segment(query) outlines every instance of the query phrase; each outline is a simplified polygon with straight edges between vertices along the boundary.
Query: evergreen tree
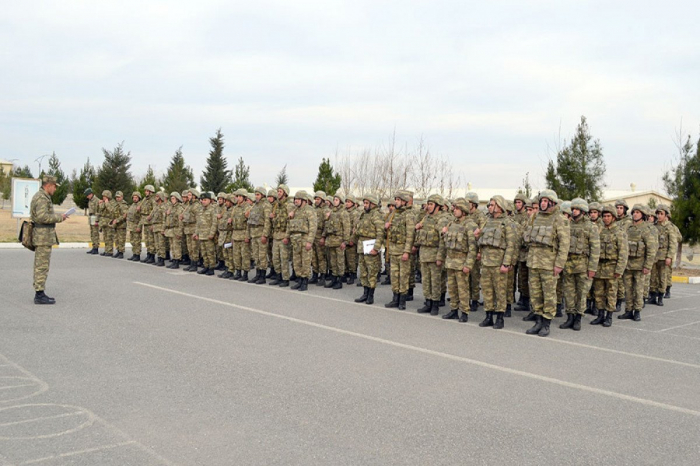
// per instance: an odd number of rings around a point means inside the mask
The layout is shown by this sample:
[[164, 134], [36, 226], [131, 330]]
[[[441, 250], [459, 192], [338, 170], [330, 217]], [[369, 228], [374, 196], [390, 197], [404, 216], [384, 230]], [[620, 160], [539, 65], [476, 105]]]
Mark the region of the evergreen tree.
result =
[[73, 195], [73, 200], [76, 205], [77, 206], [82, 209], [87, 209], [89, 200], [87, 198], [84, 194], [85, 189], [93, 187], [94, 194], [99, 197], [100, 194], [93, 186], [96, 176], [95, 168], [91, 164], [89, 158], [88, 159], [82, 168], [79, 175], [72, 181]]
[[163, 180], [163, 183], [168, 194], [174, 191], [181, 192], [186, 189], [196, 187], [192, 170], [185, 162], [182, 152], [182, 147], [180, 147], [173, 156], [167, 172]]
[[227, 186], [228, 192], [232, 192], [236, 190], [241, 188], [245, 189], [249, 192], [251, 192], [255, 189], [249, 179], [249, 173], [250, 171], [249, 166], [246, 166], [242, 157], [240, 157], [234, 171], [234, 179], [232, 183]]
[[685, 241], [694, 246], [700, 239], [700, 139], [693, 148], [689, 135], [686, 142], [681, 148], [681, 157], [678, 165], [663, 176], [667, 191], [673, 199], [671, 208], [672, 212], [672, 220], [679, 229]]
[[49, 159], [49, 169], [47, 174], [55, 177], [57, 182], [60, 186], [57, 187], [55, 192], [52, 197], [52, 203], [55, 205], [61, 205], [67, 197], [69, 191], [70, 185], [69, 181], [61, 168], [59, 160], [54, 151]]
[[283, 184], [287, 185], [288, 183], [288, 178], [286, 170], [287, 169], [287, 165], [285, 164], [281, 171], [278, 173], [275, 182], [276, 183], [275, 187], [280, 185]]
[[206, 168], [200, 180], [201, 191], [211, 191], [215, 193], [222, 192], [231, 182], [231, 172], [227, 168], [227, 160], [223, 157], [224, 141], [224, 137], [219, 127], [215, 136], [209, 139], [212, 149], [210, 150]]
[[[519, 188], [518, 192], [524, 194], [528, 199], [531, 198], [532, 194], [532, 187], [529, 180], [529, 172], [527, 172], [525, 177], [523, 180], [523, 187]], [[549, 166], [548, 169], [549, 171]]]
[[10, 199], [11, 195], [12, 177], [11, 172], [6, 174], [5, 171], [0, 169], [0, 192], [2, 195], [3, 200], [2, 209], [5, 205], [5, 201]]
[[131, 156], [130, 152], [124, 152], [123, 143], [119, 143], [111, 152], [104, 148], [102, 150], [105, 158], [102, 165], [98, 170], [93, 189], [94, 192], [99, 196], [103, 190], [110, 190], [114, 196], [115, 191], [121, 191], [125, 193], [133, 192], [134, 184], [133, 178], [130, 172], [131, 164]]
[[319, 167], [319, 171], [316, 180], [313, 185], [314, 191], [322, 190], [328, 195], [333, 196], [340, 187], [341, 185], [341, 176], [333, 171], [333, 168], [330, 163], [330, 159], [323, 158]]
[[555, 190], [560, 198], [569, 200], [578, 197], [593, 201], [599, 200], [605, 185], [604, 181], [605, 167], [603, 156], [602, 147], [599, 140], [593, 140], [589, 130], [585, 116], [582, 116], [573, 139], [570, 144], [559, 151], [557, 155], [556, 167], [550, 159], [545, 177], [547, 188]]
[[146, 185], [151, 185], [155, 188], [155, 192], [160, 191], [161, 185], [160, 180], [156, 176], [153, 169], [149, 164], [146, 174], [139, 183], [137, 188], [139, 192], [144, 193], [144, 189]]
[[33, 179], [34, 177], [28, 165], [25, 165], [22, 169], [18, 166], [15, 170], [13, 177], [22, 178], [28, 178]]

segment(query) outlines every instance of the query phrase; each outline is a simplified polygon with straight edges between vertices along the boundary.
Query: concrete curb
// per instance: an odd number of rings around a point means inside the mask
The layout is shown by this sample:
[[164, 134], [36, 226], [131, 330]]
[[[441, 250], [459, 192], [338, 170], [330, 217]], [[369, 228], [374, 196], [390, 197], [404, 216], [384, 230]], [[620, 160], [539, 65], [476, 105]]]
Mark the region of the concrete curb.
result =
[[[53, 246], [53, 248], [70, 249], [87, 249], [91, 247], [92, 243], [71, 242], [73, 243], [62, 243], [58, 245]], [[19, 243], [0, 243], [0, 249], [23, 249], [23, 246]], [[127, 247], [131, 247], [131, 243], [128, 242], [124, 244]], [[104, 243], [100, 243], [100, 247], [104, 248]], [[141, 247], [145, 248], [144, 243]]]
[[695, 284], [700, 284], [700, 277], [690, 277], [676, 276], [672, 276], [672, 282], [676, 283]]

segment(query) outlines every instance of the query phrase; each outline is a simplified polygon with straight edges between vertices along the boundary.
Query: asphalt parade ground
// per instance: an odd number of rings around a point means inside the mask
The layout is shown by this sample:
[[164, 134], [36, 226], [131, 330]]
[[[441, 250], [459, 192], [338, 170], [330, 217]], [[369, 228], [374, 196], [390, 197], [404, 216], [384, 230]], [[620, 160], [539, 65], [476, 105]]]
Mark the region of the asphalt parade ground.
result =
[[373, 306], [352, 302], [362, 291], [353, 285], [337, 291], [310, 286], [308, 292], [238, 282], [86, 254], [81, 250], [54, 250], [46, 293], [58, 300], [55, 306], [34, 306], [32, 284], [32, 254], [24, 250], [0, 250], [0, 465], [198, 465], [519, 464], [611, 464], [620, 465], [697, 464], [700, 450], [700, 286], [675, 284], [665, 307], [647, 306], [639, 323], [615, 319], [612, 328], [588, 325], [592, 317], [585, 316], [581, 332], [557, 328], [564, 319], [555, 319], [550, 337], [525, 336], [524, 312], [514, 312], [503, 330], [477, 327], [485, 312], [473, 312], [467, 325], [414, 312], [423, 303], [420, 288], [406, 311], [384, 309], [391, 296], [389, 286], [379, 286]]

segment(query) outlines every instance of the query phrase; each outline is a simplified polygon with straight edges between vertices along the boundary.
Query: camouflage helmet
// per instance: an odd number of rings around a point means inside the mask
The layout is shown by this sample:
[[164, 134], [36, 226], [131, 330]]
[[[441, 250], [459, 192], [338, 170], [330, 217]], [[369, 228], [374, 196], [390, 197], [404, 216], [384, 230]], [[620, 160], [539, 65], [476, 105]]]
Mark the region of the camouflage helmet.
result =
[[341, 204], [344, 204], [346, 200], [346, 197], [340, 192], [336, 192], [336, 194], [332, 197], [337, 198], [340, 200]]
[[250, 193], [246, 192], [246, 198], [251, 201], [254, 202], [257, 200], [256, 197], [254, 193]]
[[278, 196], [276, 190], [272, 189], [269, 189], [267, 193], [267, 197], [272, 197], [276, 199], [277, 199]]
[[377, 205], [379, 205], [379, 199], [377, 195], [373, 193], [370, 193], [363, 196], [362, 201], [366, 200], [371, 203]]
[[670, 208], [668, 205], [664, 204], [659, 204], [656, 208], [655, 212], [657, 212], [662, 211], [666, 213], [666, 215], [670, 215], [671, 213]]
[[194, 197], [198, 198], [201, 196], [200, 191], [196, 188], [190, 188], [190, 195], [191, 193]]
[[550, 189], [546, 189], [542, 191], [541, 191], [539, 195], [539, 199], [547, 198], [548, 199], [555, 203], [559, 203], [559, 199], [555, 191]]
[[574, 198], [571, 202], [571, 209], [577, 209], [583, 212], [587, 213], [589, 210], [589, 206], [586, 200], [582, 198], [576, 197], [578, 198]]
[[603, 205], [598, 202], [593, 202], [588, 205], [588, 210], [589, 212], [594, 210], [600, 213], [602, 213], [602, 211]]
[[254, 193], [259, 193], [264, 197], [266, 196], [267, 192], [268, 191], [264, 188], [266, 187], [259, 186], [255, 188]]
[[144, 188], [145, 191], [156, 192], [154, 186], [149, 184], [150, 185], [146, 185]]
[[405, 202], [409, 202], [410, 198], [407, 192], [402, 190], [398, 190], [400, 191], [396, 191], [393, 195], [393, 199], [397, 198]]
[[572, 215], [571, 206], [571, 201], [563, 201], [561, 205], [561, 211], [567, 214]]
[[327, 195], [326, 196], [324, 199], [326, 202], [330, 202], [331, 204], [333, 201], [333, 197], [335, 196]]
[[297, 199], [308, 200], [308, 195], [306, 191], [304, 190], [299, 190], [294, 194], [294, 198]]
[[107, 190], [104, 190], [102, 193], [102, 197], [106, 197], [111, 200], [112, 199], [112, 195], [111, 191]]
[[649, 215], [648, 214], [647, 212], [648, 212], [644, 205], [637, 203], [638, 204], [634, 204], [631, 210], [631, 214], [632, 213], [636, 210], [637, 210], [645, 216]]
[[245, 189], [241, 188], [240, 188], [231, 193], [235, 196], [240, 196], [247, 197], [247, 192]]
[[134, 191], [132, 194], [132, 199], [135, 195], [136, 196], [140, 199], [142, 199], [142, 196], [140, 192], [138, 191]]
[[185, 196], [185, 195], [189, 194], [189, 189], [184, 189], [181, 194], [181, 196]]
[[123, 197], [121, 198], [125, 197], [123, 196], [123, 192], [121, 191], [117, 191], [115, 194], [115, 198], [119, 197]]
[[309, 205], [313, 204], [314, 202], [314, 197], [311, 193], [307, 193], [306, 199]]
[[211, 196], [210, 192], [205, 192], [207, 191], [203, 192], [199, 195], [200, 199], [210, 199], [211, 201]]
[[602, 208], [601, 215], [605, 213], [610, 213], [613, 217], [615, 220], [617, 213], [616, 209], [613, 205], [607, 204], [609, 205], [606, 205]]
[[160, 191], [157, 193], [156, 194], [156, 200], [166, 201], [167, 198], [164, 192]]
[[630, 208], [624, 199], [619, 199], [615, 201], [614, 205], [615, 207], [620, 206], [624, 206], [627, 211]]
[[526, 204], [530, 201], [529, 200], [525, 195], [524, 193], [520, 192], [518, 192], [515, 196], [513, 202], [520, 200], [521, 201], [525, 204]]
[[505, 200], [506, 207], [506, 211], [511, 213], [514, 212], [514, 202], [509, 200]]
[[356, 205], [358, 204], [357, 200], [354, 196], [350, 195], [347, 195], [346, 198], [346, 202], [349, 201]]
[[479, 198], [477, 193], [473, 192], [469, 192], [465, 194], [465, 199], [469, 202], [478, 206], [479, 204]]
[[492, 197], [491, 197], [490, 201], [494, 201], [494, 202], [501, 210], [501, 211], [505, 213], [507, 211], [506, 202], [502, 195], [496, 195]]
[[170, 195], [170, 198], [174, 197], [180, 202], [182, 202], [182, 198], [180, 194], [176, 191], [172, 191]]
[[448, 199], [444, 199], [444, 204], [450, 211], [452, 208], [452, 202]]
[[409, 190], [402, 190], [402, 192], [406, 195], [409, 200], [413, 198], [414, 196], [414, 192]]
[[531, 199], [530, 198], [530, 203], [531, 207], [535, 207], [538, 206], [539, 202], [539, 196], [536, 196]]
[[469, 202], [464, 198], [457, 198], [453, 204], [455, 208], [458, 208], [464, 214], [468, 213], [469, 211]]
[[278, 189], [282, 189], [284, 193], [288, 196], [289, 196], [290, 191], [289, 187], [285, 184], [279, 184], [277, 188]]
[[226, 197], [226, 193], [222, 192], [219, 192], [216, 197], [218, 198], [216, 199], [222, 198], [220, 199], [225, 199]]
[[428, 197], [427, 202], [432, 202], [436, 204], [441, 206], [444, 205], [445, 201], [444, 201], [443, 197], [438, 194], [433, 194]]
[[325, 200], [326, 196], [326, 193], [323, 191], [320, 190], [316, 191], [313, 197], [315, 198], [319, 198], [323, 200]]

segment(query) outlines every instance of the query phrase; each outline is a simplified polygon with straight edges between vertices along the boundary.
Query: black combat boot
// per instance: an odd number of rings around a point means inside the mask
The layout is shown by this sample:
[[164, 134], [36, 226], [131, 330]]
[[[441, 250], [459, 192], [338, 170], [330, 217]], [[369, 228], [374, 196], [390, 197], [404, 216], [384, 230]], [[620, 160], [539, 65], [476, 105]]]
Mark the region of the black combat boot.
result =
[[493, 326], [494, 329], [503, 329], [504, 327], [504, 313], [502, 312], [497, 312], [496, 315], [496, 320]]
[[55, 304], [55, 299], [50, 297], [46, 295], [44, 291], [36, 291], [35, 294], [34, 303], [38, 305], [50, 305]]
[[339, 281], [342, 283], [347, 283], [347, 279], [349, 275], [350, 274], [346, 272], [341, 276], [340, 277]]
[[457, 319], [458, 317], [458, 309], [451, 309], [448, 313], [442, 316], [442, 318], [448, 320], [453, 319]]
[[443, 307], [446, 305], [446, 301], [445, 299], [446, 293], [441, 293], [440, 300], [438, 301], [438, 305], [439, 307]]
[[493, 312], [491, 311], [487, 311], [484, 320], [480, 323], [479, 324], [480, 327], [485, 327], [492, 326], [494, 325], [493, 316]]
[[334, 287], [335, 283], [336, 283], [337, 277], [333, 275], [328, 275], [327, 277], [330, 279], [326, 280], [325, 279], [325, 284], [323, 284], [323, 287], [326, 288], [330, 288]]
[[171, 269], [179, 269], [179, 265], [180, 261], [181, 260], [173, 259], [171, 265], [168, 267]]
[[312, 276], [309, 282], [310, 284], [314, 284], [318, 283], [319, 275], [317, 272], [313, 272], [312, 275]]
[[667, 286], [666, 289], [664, 296], [665, 299], [670, 299], [671, 297], [671, 292], [670, 294], [671, 286]]
[[581, 329], [581, 321], [582, 315], [580, 314], [576, 314], [574, 318], [574, 322], [572, 326], [572, 329], [575, 331], [580, 331]]
[[317, 283], [316, 281], [316, 286], [319, 286], [324, 287], [326, 283], [327, 274], [319, 274], [318, 279]]
[[202, 275], [207, 274], [207, 273], [209, 270], [209, 268], [205, 267], [198, 271], [197, 270], [197, 274], [201, 274]]
[[129, 258], [129, 262], [130, 261], [140, 262], [141, 258], [140, 259], [140, 255], [136, 255], [134, 254]]
[[478, 310], [478, 306], [479, 304], [477, 300], [471, 300], [470, 305], [470, 312], [475, 312]]
[[543, 327], [543, 317], [539, 315], [535, 315], [535, 322], [536, 322], [534, 326], [526, 331], [526, 334], [531, 335], [538, 334]]
[[664, 301], [663, 303], [664, 296], [662, 292], [658, 292], [657, 294], [656, 292], [656, 305], [659, 306], [664, 306]]
[[431, 308], [430, 313], [432, 316], [437, 316], [439, 313], [439, 301], [435, 300], [432, 300], [432, 304]]
[[418, 313], [428, 313], [431, 311], [432, 307], [432, 300], [426, 300], [424, 305], [423, 307], [418, 309], [417, 312]]
[[279, 285], [282, 280], [282, 275], [281, 273], [277, 273], [273, 278], [272, 276], [273, 280], [268, 285], [275, 286]]
[[302, 282], [302, 278], [300, 277], [299, 276], [295, 282], [295, 284], [290, 287], [291, 289], [296, 290], [300, 289]]
[[229, 271], [228, 270], [219, 275], [219, 278], [226, 279], [230, 279], [233, 274]]
[[111, 253], [108, 254], [106, 251], [104, 251], [98, 255], [103, 256], [111, 256]]
[[182, 265], [189, 266], [191, 263], [190, 259], [188, 254], [184, 254], [186, 255], [183, 255], [181, 262]]
[[604, 310], [599, 310], [598, 313], [598, 317], [589, 323], [592, 325], [600, 325], [605, 321], [605, 317], [606, 311]]
[[94, 248], [89, 249], [86, 253], [87, 254], [88, 254], [92, 255], [94, 250]]
[[225, 264], [223, 260], [219, 260], [215, 268], [213, 269], [216, 271], [220, 271], [224, 269], [225, 265]]
[[141, 259], [141, 263], [147, 263], [147, 262], [150, 257], [150, 253], [147, 252], [144, 258], [145, 259]]
[[401, 310], [405, 310], [406, 308], [406, 294], [399, 294], [399, 302], [398, 309]]
[[641, 321], [641, 317], [640, 312], [639, 310], [635, 310], [634, 312], [633, 310], [633, 315], [632, 319], [637, 322]]
[[511, 304], [507, 304], [506, 309], [504, 315], [504, 317], [506, 317], [510, 318], [511, 316]]
[[204, 262], [202, 257], [201, 256], [197, 262], [197, 266], [200, 267], [204, 267]]
[[523, 318], [523, 321], [536, 321], [537, 319], [536, 320], [537, 315], [533, 312], [535, 311], [530, 311], [530, 312], [527, 316]]
[[584, 310], [584, 314], [595, 315], [597, 315], [597, 311], [594, 310], [595, 306], [594, 303], [595, 303], [593, 299], [589, 299], [588, 301], [587, 299], [587, 306], [585, 312]]
[[656, 299], [656, 293], [654, 292], [650, 292], [647, 301], [648, 304], [652, 304], [656, 305], [657, 304]]
[[236, 270], [234, 274], [231, 278], [232, 280], [236, 280], [236, 281], [240, 280], [240, 279], [242, 275], [240, 270]]
[[567, 319], [565, 323], [560, 324], [559, 328], [562, 329], [567, 329], [572, 328], [575, 320], [575, 314], [571, 313], [567, 313]]
[[247, 282], [249, 277], [249, 273], [248, 270], [244, 270], [240, 278], [239, 277], [239, 281], [243, 282]]
[[332, 288], [332, 289], [336, 290], [338, 289], [342, 289], [343, 286], [340, 277], [336, 276], [334, 278], [334, 282]]
[[617, 317], [619, 319], [632, 319], [633, 317], [633, 311], [629, 310], [626, 310], [625, 312]]
[[612, 318], [613, 312], [607, 312], [604, 320], [602, 324], [603, 327], [610, 327], [612, 324]]
[[616, 304], [616, 312], [621, 312], [622, 304], [622, 299], [617, 299]]
[[387, 268], [387, 272], [385, 278], [380, 284], [383, 285], [390, 285], [391, 283], [391, 279], [390, 275], [389, 268]]
[[522, 293], [519, 297], [518, 301], [515, 303], [516, 307], [518, 306], [522, 306], [523, 304], [523, 298]]
[[550, 333], [550, 326], [551, 322], [549, 319], [543, 318], [542, 319], [542, 327], [538, 333], [538, 336], [543, 337], [547, 337]]
[[153, 252], [147, 260], [146, 263], [149, 264], [155, 264], [156, 262], [156, 254], [154, 253]]
[[347, 281], [347, 285], [353, 285], [355, 282], [355, 274], [351, 272], [349, 273], [348, 274]]
[[290, 276], [289, 281], [295, 281], [297, 280], [297, 276], [294, 269], [292, 267], [292, 272]]
[[213, 268], [207, 268], [205, 274], [207, 276], [214, 276], [215, 274], [215, 272]]
[[259, 284], [258, 285], [267, 283], [266, 282], [266, 270], [261, 268], [259, 277], [255, 282], [255, 284]]
[[364, 302], [369, 305], [370, 305], [374, 303], [374, 300], [375, 288], [368, 288], [368, 296], [366, 301]]
[[414, 297], [414, 288], [409, 288], [406, 297], [405, 301], [413, 301]]
[[461, 312], [458, 320], [460, 323], [464, 323], [468, 322], [468, 314], [464, 312]]
[[517, 311], [528, 311], [529, 309], [529, 297], [522, 297], [521, 303], [520, 304], [516, 304], [515, 309]]
[[562, 304], [560, 303], [556, 305], [556, 310], [555, 317], [561, 317], [563, 316], [562, 311]]
[[299, 291], [307, 291], [308, 289], [309, 278], [302, 278], [301, 280], [301, 284], [299, 288], [298, 287]]
[[161, 267], [165, 266], [165, 263], [164, 258], [160, 257], [159, 257], [157, 261], [154, 265]]
[[[283, 280], [281, 279], [279, 285], [277, 286], [282, 287], [289, 287], [289, 280]], [[280, 273], [280, 278], [281, 278], [281, 274]]]
[[270, 269], [268, 273], [265, 276], [266, 279], [274, 279], [276, 276], [276, 272], [274, 268], [275, 267], [270, 267]]
[[399, 302], [399, 294], [397, 293], [393, 293], [393, 296], [391, 301], [384, 306], [387, 308], [398, 308]]
[[418, 283], [422, 283], [422, 274], [420, 270], [417, 270], [416, 273], [415, 278], [415, 282]]
[[254, 283], [258, 280], [260, 273], [260, 272], [257, 268], [256, 271], [255, 275], [252, 275], [247, 281], [247, 283]]
[[359, 302], [364, 302], [367, 300], [369, 292], [369, 288], [365, 286], [364, 288], [363, 286], [363, 293], [360, 297], [355, 299], [354, 302], [361, 303]]

